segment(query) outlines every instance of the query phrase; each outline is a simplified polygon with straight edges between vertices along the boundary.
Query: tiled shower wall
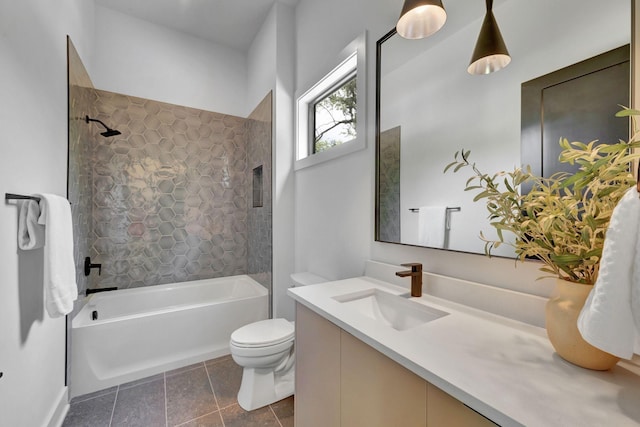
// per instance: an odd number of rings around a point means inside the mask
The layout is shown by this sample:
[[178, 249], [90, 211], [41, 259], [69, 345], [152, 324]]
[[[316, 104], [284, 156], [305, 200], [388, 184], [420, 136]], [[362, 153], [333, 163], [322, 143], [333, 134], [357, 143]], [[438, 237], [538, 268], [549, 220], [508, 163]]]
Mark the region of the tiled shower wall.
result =
[[[248, 176], [247, 174], [249, 203], [248, 220], [248, 272], [255, 280], [271, 289], [272, 277], [272, 179], [272, 97], [269, 93], [250, 115], [247, 121], [248, 161]], [[253, 200], [255, 188], [253, 188], [253, 169], [262, 167], [262, 188], [258, 189], [261, 194], [261, 206], [254, 206]]]
[[[268, 195], [264, 200], [270, 200], [271, 101], [260, 103], [269, 121], [242, 118], [178, 106], [87, 88], [88, 95], [79, 96], [92, 99], [90, 115], [121, 131], [122, 135], [106, 138], [99, 135], [103, 129], [96, 123], [84, 124], [90, 129], [91, 137], [87, 140], [91, 153], [87, 169], [91, 171], [91, 189], [81, 188], [81, 197], [91, 200], [90, 253], [93, 263], [102, 263], [102, 275], [92, 272], [89, 287], [136, 287], [248, 273], [252, 271], [263, 284], [270, 286], [271, 256], [271, 238], [270, 204], [267, 221], [255, 221], [251, 235], [258, 243], [260, 260], [254, 270], [249, 270], [249, 199], [252, 171], [248, 166], [248, 146], [259, 157], [266, 158], [263, 148], [268, 146]], [[249, 134], [268, 137], [268, 143], [255, 138], [248, 139]], [[270, 129], [268, 133], [259, 130], [266, 126]]]
[[91, 224], [92, 180], [90, 166], [91, 146], [85, 142], [93, 138], [83, 119], [89, 112], [92, 100], [90, 90], [76, 85], [69, 85], [69, 113], [70, 117], [69, 124], [69, 177], [68, 186], [69, 200], [71, 204], [74, 230], [74, 257], [76, 268], [76, 278], [79, 292], [83, 292], [87, 288], [88, 282], [87, 278], [79, 267], [84, 265], [84, 256], [88, 255], [91, 244], [91, 237], [92, 231]]

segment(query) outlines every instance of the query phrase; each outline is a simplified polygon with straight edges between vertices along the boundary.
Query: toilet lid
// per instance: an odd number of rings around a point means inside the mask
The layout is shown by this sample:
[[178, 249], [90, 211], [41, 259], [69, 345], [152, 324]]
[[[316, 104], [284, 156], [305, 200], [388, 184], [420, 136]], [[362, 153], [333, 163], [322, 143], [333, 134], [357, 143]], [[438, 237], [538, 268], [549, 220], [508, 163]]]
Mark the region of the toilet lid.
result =
[[234, 331], [231, 335], [231, 342], [235, 345], [243, 347], [261, 347], [275, 345], [293, 339], [295, 330], [293, 324], [285, 319], [278, 318], [276, 319], [269, 319], [252, 323], [244, 326]]

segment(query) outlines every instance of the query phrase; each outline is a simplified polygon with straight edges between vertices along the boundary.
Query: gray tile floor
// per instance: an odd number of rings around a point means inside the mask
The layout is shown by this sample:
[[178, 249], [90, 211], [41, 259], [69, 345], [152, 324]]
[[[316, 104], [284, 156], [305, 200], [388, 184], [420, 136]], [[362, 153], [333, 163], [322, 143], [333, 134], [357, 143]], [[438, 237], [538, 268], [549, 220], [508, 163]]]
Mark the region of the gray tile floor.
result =
[[75, 397], [72, 401], [62, 427], [114, 427], [118, 426], [135, 427], [254, 427], [293, 427], [293, 396], [258, 410], [248, 412], [239, 407], [236, 398], [243, 370], [228, 356], [219, 358], [196, 364], [82, 396]]

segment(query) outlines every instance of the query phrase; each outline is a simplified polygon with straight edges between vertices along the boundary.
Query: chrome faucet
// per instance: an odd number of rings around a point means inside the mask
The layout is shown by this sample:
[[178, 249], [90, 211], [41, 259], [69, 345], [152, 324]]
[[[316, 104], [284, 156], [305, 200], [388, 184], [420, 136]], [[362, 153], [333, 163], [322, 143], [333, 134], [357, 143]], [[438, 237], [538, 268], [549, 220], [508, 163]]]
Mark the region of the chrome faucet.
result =
[[422, 293], [422, 263], [406, 263], [404, 264], [400, 264], [404, 267], [410, 267], [411, 270], [395, 272], [398, 277], [406, 277], [411, 276], [411, 297], [421, 297]]

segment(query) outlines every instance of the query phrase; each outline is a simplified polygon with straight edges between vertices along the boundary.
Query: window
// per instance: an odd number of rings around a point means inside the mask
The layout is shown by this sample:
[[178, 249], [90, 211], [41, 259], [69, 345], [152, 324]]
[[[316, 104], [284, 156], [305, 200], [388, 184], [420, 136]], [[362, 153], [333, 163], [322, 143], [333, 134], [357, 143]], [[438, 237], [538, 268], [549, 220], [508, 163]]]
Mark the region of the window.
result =
[[352, 140], [356, 137], [357, 87], [356, 75], [352, 75], [346, 82], [340, 82], [339, 88], [332, 88], [330, 93], [314, 103], [312, 109], [314, 135], [312, 141], [313, 142], [312, 153], [318, 153]]
[[364, 34], [345, 48], [341, 54], [342, 60], [336, 67], [297, 99], [296, 125], [297, 131], [295, 170], [322, 162], [365, 148], [364, 111], [366, 86], [365, 81], [365, 36]]

